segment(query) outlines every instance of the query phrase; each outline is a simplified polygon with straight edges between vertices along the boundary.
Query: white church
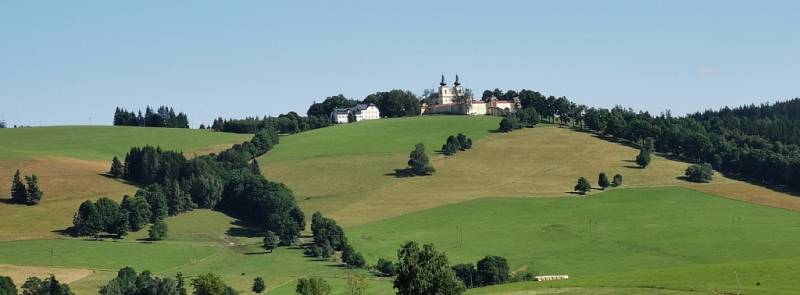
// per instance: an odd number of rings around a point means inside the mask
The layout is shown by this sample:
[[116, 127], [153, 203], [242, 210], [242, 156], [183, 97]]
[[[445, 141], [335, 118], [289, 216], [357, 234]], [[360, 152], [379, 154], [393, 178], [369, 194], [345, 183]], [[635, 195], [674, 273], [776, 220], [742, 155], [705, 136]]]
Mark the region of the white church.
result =
[[361, 103], [363, 104], [358, 104], [354, 107], [350, 108], [336, 108], [331, 114], [331, 120], [336, 123], [341, 124], [349, 123], [351, 117], [357, 122], [368, 120], [373, 120], [380, 119], [380, 112], [378, 108], [373, 104], [365, 104]]
[[474, 115], [503, 115], [516, 112], [520, 105], [517, 97], [512, 100], [500, 100], [493, 96], [488, 102], [476, 100], [470, 97], [465, 97], [465, 91], [460, 82], [457, 74], [455, 77], [454, 87], [449, 87], [445, 81], [444, 75], [442, 75], [436, 101], [430, 104], [424, 103], [421, 108], [422, 114], [451, 114]]

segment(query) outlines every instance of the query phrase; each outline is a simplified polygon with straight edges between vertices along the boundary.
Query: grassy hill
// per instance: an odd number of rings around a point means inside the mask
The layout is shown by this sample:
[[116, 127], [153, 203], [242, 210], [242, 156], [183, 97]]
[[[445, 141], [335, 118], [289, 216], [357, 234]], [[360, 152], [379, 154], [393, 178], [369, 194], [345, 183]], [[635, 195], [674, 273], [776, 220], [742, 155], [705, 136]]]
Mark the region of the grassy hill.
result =
[[[117, 270], [125, 266], [132, 266], [138, 271], [148, 269], [158, 276], [172, 276], [181, 271], [190, 278], [204, 273], [213, 272], [221, 276], [226, 282], [242, 292], [248, 293], [254, 277], [261, 276], [265, 279], [270, 294], [294, 294], [296, 278], [312, 275], [323, 277], [335, 287], [338, 294], [345, 289], [346, 280], [354, 271], [345, 270], [337, 264], [322, 260], [311, 259], [303, 256], [302, 250], [294, 247], [282, 247], [268, 254], [260, 247], [262, 234], [259, 230], [242, 225], [236, 220], [216, 211], [197, 210], [167, 219], [170, 234], [166, 240], [152, 243], [145, 241], [146, 229], [131, 234], [122, 241], [86, 241], [78, 239], [66, 239], [0, 242], [0, 265], [7, 264], [46, 267], [57, 271], [67, 269], [74, 271], [90, 270], [89, 275], [70, 284], [78, 294], [95, 294], [99, 287], [105, 284], [116, 275]], [[370, 276], [371, 294], [392, 294], [390, 281]], [[69, 273], [59, 272], [65, 276]]]
[[[300, 204], [309, 214], [319, 210], [347, 226], [351, 226], [472, 199], [493, 196], [563, 196], [572, 190], [578, 177], [584, 176], [595, 182], [599, 172], [604, 171], [611, 176], [617, 173], [623, 174], [627, 186], [646, 186], [684, 184], [677, 177], [682, 175], [688, 164], [655, 157], [649, 169], [638, 169], [632, 161], [638, 152], [633, 148], [599, 139], [594, 135], [548, 125], [507, 134], [490, 132], [498, 127], [498, 117], [430, 116], [426, 117], [379, 120], [326, 128], [284, 138], [277, 148], [259, 159], [263, 172], [268, 178], [286, 183], [296, 193]], [[437, 172], [433, 177], [404, 178], [400, 179], [386, 174], [405, 166], [409, 152], [417, 142], [424, 142]], [[450, 157], [436, 153], [448, 135], [462, 132], [474, 139], [473, 149]]]
[[62, 126], [9, 129], [0, 129], [0, 200], [8, 200], [10, 185], [14, 173], [18, 168], [23, 175], [36, 174], [40, 180], [40, 186], [45, 193], [43, 202], [36, 206], [25, 206], [0, 203], [0, 214], [4, 221], [0, 225], [0, 240], [50, 238], [58, 236], [57, 230], [62, 230], [71, 224], [73, 214], [82, 201], [106, 196], [120, 200], [122, 195], [134, 193], [135, 188], [122, 182], [102, 176], [108, 170], [112, 156], [123, 157], [132, 146], [149, 144], [168, 149], [182, 150], [187, 154], [215, 152], [229, 147], [233, 144], [247, 140], [252, 136], [245, 134], [235, 134], [183, 129], [106, 126]]
[[224, 133], [174, 128], [152, 128], [113, 126], [57, 126], [55, 127], [43, 127], [0, 129], [0, 160], [11, 160], [26, 159], [43, 156], [52, 157], [64, 157], [89, 160], [109, 160], [114, 156], [123, 157], [131, 146], [157, 145], [167, 150], [179, 150], [190, 153], [215, 149], [220, 150], [228, 147], [232, 144], [248, 140], [253, 136], [245, 134]]
[[[729, 292], [736, 291], [736, 274], [749, 293], [775, 294], [797, 285], [790, 278], [800, 272], [790, 266], [800, 260], [800, 228], [800, 213], [750, 204], [709, 195], [681, 188], [661, 188], [617, 189], [585, 198], [487, 198], [437, 208], [352, 228], [346, 230], [351, 243], [373, 264], [380, 257], [393, 259], [400, 244], [408, 240], [435, 244], [439, 250], [447, 252], [452, 263], [474, 262], [486, 255], [499, 255], [508, 258], [512, 270], [530, 270], [542, 274], [568, 274], [571, 280], [547, 285], [565, 287], [642, 287], [700, 291], [714, 289]], [[541, 287], [543, 283], [528, 283], [529, 287]]]
[[[775, 207], [800, 208], [800, 204], [786, 195], [718, 176], [712, 184], [689, 185], [679, 178], [688, 164], [656, 156], [647, 170], [634, 167], [636, 149], [589, 134], [547, 124], [506, 134], [496, 133], [499, 117], [425, 116], [412, 118], [388, 119], [334, 126], [284, 137], [276, 148], [259, 159], [262, 171], [269, 179], [286, 183], [296, 194], [299, 203], [309, 216], [317, 209], [344, 225], [350, 241], [373, 264], [381, 257], [395, 259], [397, 249], [403, 241], [431, 242], [448, 253], [451, 263], [472, 262], [488, 254], [506, 256], [513, 270], [530, 270], [545, 274], [570, 274], [570, 281], [512, 284], [469, 290], [468, 294], [680, 294], [735, 293], [740, 289], [749, 294], [793, 294], [799, 289], [792, 283], [800, 271], [795, 267], [800, 260], [799, 213], [747, 203], [764, 203]], [[136, 188], [103, 176], [113, 155], [124, 155], [130, 146], [148, 143], [191, 153], [206, 153], [222, 149], [251, 136], [175, 129], [108, 127], [56, 127], [13, 130], [14, 134], [0, 130], [0, 178], [0, 189], [7, 192], [13, 170], [39, 174], [46, 201], [33, 207], [0, 204], [0, 274], [16, 277], [51, 272], [68, 279], [78, 294], [93, 294], [123, 266], [152, 270], [157, 275], [216, 273], [238, 290], [247, 293], [255, 275], [266, 279], [269, 294], [293, 294], [297, 277], [320, 276], [331, 282], [335, 294], [345, 294], [346, 279], [354, 273], [333, 262], [306, 258], [298, 247], [282, 247], [267, 255], [260, 247], [261, 231], [216, 211], [200, 210], [168, 218], [169, 238], [155, 243], [144, 241], [146, 229], [118, 241], [94, 241], [66, 238], [52, 231], [67, 228], [80, 201], [105, 195], [118, 198]], [[409, 152], [417, 142], [425, 143], [437, 173], [431, 177], [397, 178], [389, 173], [405, 165]], [[584, 176], [595, 182], [600, 171], [624, 175], [624, 187], [579, 198], [570, 192], [578, 177]], [[461, 132], [474, 139], [473, 149], [448, 158], [436, 152], [448, 136]], [[393, 294], [390, 279], [370, 276], [370, 294]], [[717, 197], [710, 194], [729, 196], [746, 202]], [[21, 145], [10, 144], [4, 139], [13, 138]]]

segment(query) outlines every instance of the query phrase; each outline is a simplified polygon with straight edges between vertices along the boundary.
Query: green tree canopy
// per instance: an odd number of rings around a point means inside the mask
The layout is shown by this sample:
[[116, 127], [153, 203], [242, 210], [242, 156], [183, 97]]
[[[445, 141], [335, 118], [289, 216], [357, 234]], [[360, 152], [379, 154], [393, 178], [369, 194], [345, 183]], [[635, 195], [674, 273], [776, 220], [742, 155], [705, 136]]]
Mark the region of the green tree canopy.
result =
[[686, 169], [685, 174], [686, 179], [693, 182], [704, 183], [710, 182], [712, 180], [714, 172], [710, 164], [705, 163], [700, 165], [691, 165]]
[[296, 293], [299, 295], [327, 295], [331, 294], [331, 288], [325, 280], [321, 278], [317, 277], [313, 277], [309, 278], [302, 278], [298, 279], [296, 289]]
[[152, 241], [158, 241], [163, 239], [167, 237], [168, 229], [168, 227], [166, 223], [162, 220], [157, 220], [157, 221], [153, 223], [149, 229], [148, 234], [148, 238]]
[[11, 278], [7, 276], [0, 276], [0, 295], [17, 295], [17, 289]]
[[574, 190], [582, 194], [583, 195], [587, 193], [587, 192], [591, 190], [591, 185], [587, 179], [583, 177], [580, 177], [575, 187], [574, 186]]
[[399, 295], [436, 294], [445, 295], [462, 294], [465, 290], [464, 285], [449, 266], [447, 256], [443, 253], [436, 251], [432, 244], [427, 244], [420, 248], [417, 243], [412, 241], [405, 244], [398, 250], [398, 274], [394, 281], [394, 287]]
[[255, 293], [257, 294], [261, 294], [266, 288], [266, 284], [263, 278], [261, 277], [256, 277], [254, 280], [251, 290]]

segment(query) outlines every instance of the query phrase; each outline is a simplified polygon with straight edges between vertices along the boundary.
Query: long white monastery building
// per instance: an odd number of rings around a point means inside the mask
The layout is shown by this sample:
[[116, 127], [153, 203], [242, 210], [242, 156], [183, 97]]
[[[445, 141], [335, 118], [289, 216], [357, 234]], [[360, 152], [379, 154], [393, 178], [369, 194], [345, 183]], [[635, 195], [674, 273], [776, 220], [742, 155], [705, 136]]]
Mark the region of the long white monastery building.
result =
[[371, 120], [380, 119], [380, 112], [378, 108], [373, 104], [358, 104], [354, 107], [350, 108], [336, 108], [331, 114], [331, 120], [336, 123], [342, 124], [350, 122], [349, 118], [352, 114], [356, 122]]

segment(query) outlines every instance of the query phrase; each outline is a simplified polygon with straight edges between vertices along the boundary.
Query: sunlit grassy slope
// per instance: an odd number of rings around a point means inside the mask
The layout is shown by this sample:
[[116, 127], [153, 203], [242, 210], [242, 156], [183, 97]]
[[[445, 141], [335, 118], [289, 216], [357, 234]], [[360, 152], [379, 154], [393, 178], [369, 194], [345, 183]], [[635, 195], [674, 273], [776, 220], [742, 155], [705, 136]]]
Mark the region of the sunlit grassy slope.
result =
[[[247, 294], [254, 278], [259, 275], [266, 280], [269, 294], [294, 294], [296, 278], [314, 275], [323, 277], [333, 285], [338, 294], [343, 294], [347, 278], [355, 272], [364, 272], [347, 270], [332, 262], [306, 258], [300, 249], [293, 247], [282, 247], [267, 255], [261, 247], [262, 234], [260, 230], [241, 225], [238, 221], [219, 212], [206, 210], [197, 210], [167, 219], [170, 234], [166, 240], [151, 243], [143, 240], [146, 236], [146, 229], [131, 234], [122, 241], [87, 241], [75, 239], [66, 239], [0, 242], [0, 264], [75, 268], [93, 270], [94, 274], [70, 284], [78, 294], [96, 294], [98, 288], [113, 278], [119, 268], [130, 266], [139, 271], [147, 269], [160, 276], [173, 276], [180, 271], [190, 278], [200, 274], [212, 272], [221, 276], [226, 283]], [[375, 294], [391, 294], [391, 285], [387, 280], [370, 276], [371, 292]]]
[[[639, 152], [634, 148], [600, 139], [594, 135], [550, 125], [516, 131], [508, 134], [490, 132], [498, 127], [498, 117], [441, 116], [382, 120], [343, 125], [285, 137], [277, 148], [261, 158], [262, 170], [268, 178], [286, 183], [295, 192], [302, 207], [310, 213], [319, 210], [347, 226], [357, 225], [434, 207], [482, 197], [507, 196], [525, 197], [566, 195], [573, 188], [578, 177], [585, 176], [595, 183], [598, 173], [623, 174], [627, 186], [645, 186], [683, 184], [678, 178], [689, 164], [656, 157], [648, 169], [638, 169], [632, 161]], [[424, 142], [437, 172], [433, 177], [395, 178], [390, 173], [405, 166], [410, 152], [416, 142]], [[450, 157], [436, 153], [448, 135], [462, 132], [474, 140], [473, 149]]]
[[215, 132], [174, 128], [153, 128], [110, 126], [59, 126], [57, 127], [43, 127], [0, 129], [0, 160], [6, 160], [25, 159], [38, 156], [55, 156], [93, 160], [108, 160], [114, 156], [124, 156], [131, 146], [157, 145], [166, 150], [188, 151], [207, 148], [222, 145], [229, 145], [250, 139], [251, 135]]
[[[399, 244], [409, 240], [433, 244], [447, 253], [452, 263], [474, 262], [486, 255], [499, 255], [507, 258], [513, 271], [525, 269], [542, 274], [568, 274], [571, 280], [554, 284], [530, 283], [519, 289], [550, 287], [590, 287], [663, 288], [681, 290], [707, 291], [712, 289], [732, 293], [738, 288], [737, 281], [751, 293], [768, 294], [800, 292], [800, 286], [791, 277], [800, 274], [800, 269], [794, 267], [800, 258], [800, 213], [736, 201], [675, 187], [659, 188], [617, 189], [588, 197], [560, 198], [486, 198], [437, 208], [352, 228], [346, 230], [350, 241], [373, 264], [379, 257], [394, 259]], [[515, 290], [510, 286], [494, 288], [498, 291]]]
[[23, 175], [37, 174], [41, 188], [45, 193], [43, 200], [38, 206], [25, 206], [0, 203], [0, 216], [4, 217], [0, 225], [0, 240], [11, 240], [55, 237], [59, 235], [55, 231], [64, 229], [71, 224], [73, 214], [82, 201], [106, 196], [117, 199], [134, 191], [134, 187], [101, 175], [109, 170], [111, 158], [116, 155], [123, 159], [126, 152], [133, 146], [154, 145], [169, 150], [182, 150], [189, 156], [196, 153], [203, 154], [225, 149], [236, 143], [250, 139], [251, 135], [225, 133], [185, 129], [97, 126], [65, 126], [61, 127], [42, 127], [11, 129], [0, 129], [0, 199], [9, 199], [11, 178], [18, 168]]

